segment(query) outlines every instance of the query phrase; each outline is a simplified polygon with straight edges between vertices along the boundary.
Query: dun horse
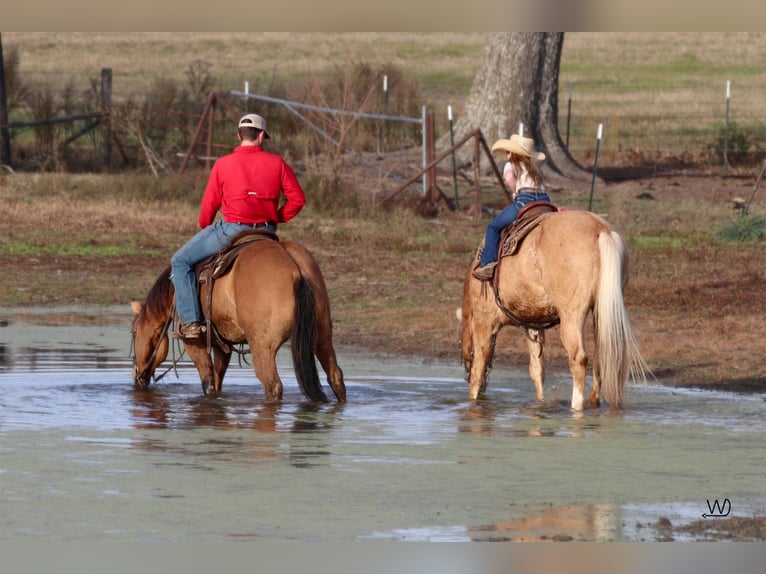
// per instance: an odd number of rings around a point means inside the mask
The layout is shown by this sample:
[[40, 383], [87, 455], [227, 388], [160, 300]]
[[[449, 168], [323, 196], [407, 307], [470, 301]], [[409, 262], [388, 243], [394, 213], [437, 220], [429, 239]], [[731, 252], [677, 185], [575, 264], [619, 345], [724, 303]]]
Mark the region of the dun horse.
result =
[[[328, 401], [321, 386], [315, 360], [316, 356], [327, 375], [332, 390], [339, 403], [346, 400], [342, 369], [338, 366], [332, 340], [332, 327], [329, 300], [323, 276], [316, 261], [306, 249], [297, 243], [283, 240], [262, 239], [250, 242], [241, 249], [229, 272], [215, 280], [212, 291], [211, 321], [221, 338], [210, 336], [211, 356], [208, 350], [208, 338], [204, 335], [197, 339], [183, 341], [186, 351], [198, 370], [204, 394], [218, 395], [232, 355], [232, 345], [246, 343], [250, 348], [255, 375], [261, 383], [268, 400], [282, 400], [283, 388], [276, 366], [276, 352], [289, 338], [296, 375], [302, 394], [312, 401]], [[159, 365], [166, 359], [170, 345], [168, 331], [174, 317], [174, 292], [168, 267], [159, 277], [150, 291], [144, 304], [136, 301], [130, 302], [135, 314], [132, 327], [134, 354], [133, 379], [135, 386], [142, 389], [149, 386]], [[201, 308], [206, 309], [204, 284], [200, 290]]]
[[537, 399], [544, 401], [544, 330], [560, 323], [560, 337], [569, 359], [569, 366], [573, 379], [571, 409], [581, 410], [586, 406], [585, 395], [586, 372], [589, 360], [584, 340], [584, 331], [588, 317], [592, 315], [595, 346], [593, 361], [593, 382], [587, 406], [599, 406], [602, 385], [606, 402], [617, 408], [623, 407], [625, 382], [630, 378], [644, 380], [648, 369], [639, 351], [623, 300], [623, 291], [629, 276], [628, 252], [624, 240], [604, 219], [589, 212], [572, 210], [552, 213], [526, 236], [515, 255], [501, 258], [496, 270], [497, 290], [494, 294], [492, 285], [474, 278], [471, 272], [477, 262], [472, 262], [466, 274], [460, 327], [461, 349], [471, 399], [476, 399], [485, 391], [498, 333], [506, 325], [516, 325], [525, 329], [530, 358], [529, 371], [535, 386]]

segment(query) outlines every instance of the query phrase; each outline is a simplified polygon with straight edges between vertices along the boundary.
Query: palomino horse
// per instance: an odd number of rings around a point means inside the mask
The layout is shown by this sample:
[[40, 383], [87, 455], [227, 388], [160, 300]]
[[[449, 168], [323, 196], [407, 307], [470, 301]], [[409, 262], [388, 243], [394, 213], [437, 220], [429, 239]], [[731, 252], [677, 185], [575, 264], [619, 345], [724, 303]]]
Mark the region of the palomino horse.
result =
[[496, 271], [497, 297], [490, 283], [480, 281], [471, 275], [477, 261], [472, 261], [465, 278], [460, 331], [462, 357], [466, 370], [470, 399], [476, 399], [485, 391], [497, 335], [506, 325], [518, 325], [526, 330], [530, 358], [529, 373], [535, 385], [537, 400], [543, 401], [544, 366], [543, 361], [544, 330], [560, 323], [560, 336], [568, 355], [573, 384], [571, 408], [579, 411], [585, 407], [585, 383], [588, 358], [584, 341], [584, 330], [588, 315], [592, 313], [595, 344], [592, 390], [588, 400], [589, 406], [599, 406], [601, 386], [608, 403], [620, 409], [623, 405], [625, 384], [628, 378], [644, 380], [648, 369], [641, 355], [624, 305], [623, 292], [629, 273], [627, 248], [623, 239], [603, 218], [586, 211], [568, 210], [550, 214], [526, 236], [515, 255], [500, 258]]
[[[337, 363], [332, 341], [332, 327], [329, 299], [323, 276], [315, 259], [304, 247], [294, 241], [264, 239], [250, 242], [242, 248], [228, 273], [215, 280], [212, 291], [211, 321], [220, 337], [210, 337], [211, 357], [206, 336], [183, 340], [186, 351], [198, 370], [204, 394], [220, 395], [223, 379], [231, 358], [233, 344], [247, 343], [250, 348], [255, 375], [262, 384], [267, 400], [282, 400], [283, 388], [276, 366], [276, 352], [289, 338], [296, 375], [302, 393], [310, 400], [327, 402], [327, 398], [321, 387], [315, 361], [315, 355], [325, 372], [336, 399], [340, 402], [346, 401], [346, 394], [342, 371]], [[167, 356], [169, 347], [168, 331], [174, 315], [174, 292], [169, 267], [159, 276], [143, 304], [132, 300], [131, 305], [136, 314], [132, 324], [134, 355], [133, 378], [135, 387], [147, 388], [154, 378], [154, 372]], [[206, 309], [204, 284], [200, 291], [201, 306]]]

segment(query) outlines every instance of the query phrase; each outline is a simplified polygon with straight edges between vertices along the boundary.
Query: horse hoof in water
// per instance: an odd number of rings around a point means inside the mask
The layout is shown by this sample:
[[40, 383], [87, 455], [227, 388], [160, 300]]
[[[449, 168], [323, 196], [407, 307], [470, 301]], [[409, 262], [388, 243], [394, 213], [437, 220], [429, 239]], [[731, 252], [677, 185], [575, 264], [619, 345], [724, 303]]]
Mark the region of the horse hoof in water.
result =
[[203, 393], [204, 395], [214, 397], [218, 396], [218, 392], [216, 390], [214, 382], [205, 383], [207, 382], [202, 382], [201, 384]]

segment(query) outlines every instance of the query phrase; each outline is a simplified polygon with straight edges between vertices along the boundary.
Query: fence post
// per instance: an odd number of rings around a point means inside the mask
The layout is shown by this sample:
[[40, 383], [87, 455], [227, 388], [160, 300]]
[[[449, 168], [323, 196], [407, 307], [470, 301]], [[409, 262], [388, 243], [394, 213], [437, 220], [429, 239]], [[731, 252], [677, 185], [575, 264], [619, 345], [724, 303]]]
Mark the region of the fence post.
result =
[[568, 150], [569, 148], [570, 124], [571, 118], [571, 111], [573, 91], [573, 82], [571, 81], [569, 82], [568, 101], [567, 120], [566, 125], [566, 146]]
[[433, 112], [428, 112], [426, 117], [427, 119], [427, 163], [432, 166], [427, 170], [428, 176], [428, 199], [433, 204], [437, 203], [438, 195], [436, 177], [436, 167], [434, 163], [435, 157], [435, 121]]
[[594, 163], [590, 196], [589, 200], [588, 211], [592, 211], [592, 206], [598, 165], [599, 153], [602, 135], [602, 130], [603, 124], [598, 124], [597, 138], [596, 149]]
[[481, 219], [481, 195], [480, 172], [480, 138], [478, 133], [475, 138], [474, 153], [474, 187], [475, 185], [474, 202], [473, 219]]
[[213, 139], [215, 110], [218, 99], [214, 92], [212, 99], [208, 117], [208, 128], [205, 163], [206, 169], [209, 170], [212, 156], [212, 149]]
[[107, 170], [111, 164], [112, 136], [111, 132], [112, 98], [112, 72], [111, 68], [102, 68], [101, 73], [101, 126], [102, 138], [102, 164]]
[[[385, 137], [386, 127], [385, 118], [380, 121], [378, 128], [378, 153], [381, 153], [385, 147]], [[384, 74], [383, 79], [383, 115], [386, 116], [388, 107], [388, 76]]]
[[457, 181], [457, 175], [456, 158], [454, 149], [454, 134], [452, 106], [448, 105], [448, 117], [450, 137], [450, 144], [453, 148], [451, 156], [452, 158], [452, 172], [455, 207], [455, 211], [459, 211], [459, 199]]
[[5, 87], [5, 82], [4, 63], [2, 47], [2, 38], [0, 34], [0, 137], [2, 140], [2, 154], [0, 157], [0, 162], [6, 166], [11, 167], [11, 157], [10, 132], [8, 122], [7, 103]]
[[729, 169], [728, 152], [729, 128], [730, 97], [730, 86], [731, 82], [727, 79], [726, 86], [726, 106], [725, 127], [724, 148], [723, 152], [724, 164], [724, 170], [727, 174]]
[[[422, 130], [422, 165], [424, 170], [428, 164], [427, 157], [427, 138], [428, 140], [427, 131], [427, 109], [424, 104], [422, 107], [422, 116], [421, 120]], [[423, 196], [426, 195], [428, 188], [428, 176], [427, 170], [423, 172], [422, 191]]]

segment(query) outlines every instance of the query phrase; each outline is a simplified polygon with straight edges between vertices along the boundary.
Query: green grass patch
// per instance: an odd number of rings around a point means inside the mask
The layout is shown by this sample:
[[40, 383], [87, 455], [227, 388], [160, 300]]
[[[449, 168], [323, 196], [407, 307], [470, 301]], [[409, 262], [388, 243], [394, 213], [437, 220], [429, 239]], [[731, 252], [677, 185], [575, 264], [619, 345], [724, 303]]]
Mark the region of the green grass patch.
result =
[[716, 237], [723, 241], [735, 243], [750, 241], [756, 241], [766, 237], [766, 218], [752, 215], [742, 215], [735, 220], [729, 222], [720, 230], [716, 233]]

